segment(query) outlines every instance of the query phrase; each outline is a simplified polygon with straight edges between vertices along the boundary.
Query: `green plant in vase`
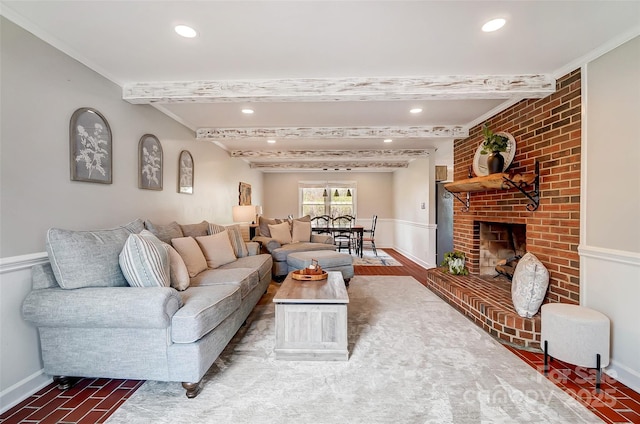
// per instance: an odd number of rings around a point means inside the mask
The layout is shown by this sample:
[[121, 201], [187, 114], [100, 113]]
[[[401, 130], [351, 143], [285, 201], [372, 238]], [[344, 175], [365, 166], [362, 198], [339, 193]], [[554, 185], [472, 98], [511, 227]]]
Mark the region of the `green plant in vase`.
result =
[[504, 163], [504, 157], [499, 153], [507, 151], [509, 139], [506, 136], [494, 133], [485, 122], [483, 126], [483, 131], [484, 141], [480, 153], [484, 155], [489, 154], [487, 161], [488, 174], [499, 173], [503, 171]]
[[468, 271], [465, 267], [465, 254], [460, 251], [452, 251], [444, 254], [444, 258], [441, 265], [447, 267], [450, 273], [456, 275], [468, 275]]

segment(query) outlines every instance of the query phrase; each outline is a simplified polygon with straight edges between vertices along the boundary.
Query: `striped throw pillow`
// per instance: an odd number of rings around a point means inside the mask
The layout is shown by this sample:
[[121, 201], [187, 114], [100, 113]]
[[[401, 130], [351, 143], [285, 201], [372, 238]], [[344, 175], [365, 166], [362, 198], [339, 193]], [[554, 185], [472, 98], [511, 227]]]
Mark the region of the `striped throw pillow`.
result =
[[208, 228], [208, 234], [211, 235], [217, 234], [222, 232], [226, 230], [226, 227], [213, 223], [209, 223]]
[[119, 256], [119, 261], [120, 267], [129, 285], [133, 287], [157, 287], [170, 286], [170, 264], [167, 250], [162, 246], [162, 242], [149, 231], [145, 230], [138, 234], [133, 234], [129, 235]]
[[245, 243], [240, 227], [237, 225], [233, 225], [226, 227], [227, 229], [229, 238], [236, 257], [239, 258], [245, 257], [249, 255], [248, 249]]

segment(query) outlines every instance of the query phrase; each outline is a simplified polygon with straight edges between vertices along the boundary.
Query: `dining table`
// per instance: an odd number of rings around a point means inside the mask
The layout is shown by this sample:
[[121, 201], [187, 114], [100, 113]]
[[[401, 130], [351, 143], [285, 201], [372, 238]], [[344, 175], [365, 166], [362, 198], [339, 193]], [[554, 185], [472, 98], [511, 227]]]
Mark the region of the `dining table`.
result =
[[349, 232], [355, 235], [356, 245], [356, 253], [361, 259], [363, 256], [363, 242], [364, 226], [338, 227], [328, 226], [330, 227], [312, 227], [312, 233], [320, 234], [324, 233], [328, 233], [332, 235], [339, 232]]

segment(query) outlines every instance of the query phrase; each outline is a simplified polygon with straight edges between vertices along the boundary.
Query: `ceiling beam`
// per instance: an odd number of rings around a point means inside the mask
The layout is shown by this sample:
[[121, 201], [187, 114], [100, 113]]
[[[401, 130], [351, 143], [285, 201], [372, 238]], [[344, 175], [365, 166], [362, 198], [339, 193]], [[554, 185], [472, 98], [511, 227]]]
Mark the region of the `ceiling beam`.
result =
[[347, 159], [381, 159], [416, 158], [429, 156], [430, 151], [426, 149], [404, 149], [392, 150], [382, 149], [380, 150], [293, 150], [289, 151], [267, 150], [256, 151], [252, 150], [235, 150], [230, 152], [230, 156], [234, 157], [251, 159], [256, 160], [267, 159], [310, 160], [317, 162], [319, 157], [324, 160]]
[[253, 162], [249, 164], [250, 168], [255, 169], [291, 170], [301, 169], [299, 170], [343, 170], [366, 169], [379, 169], [408, 168], [409, 161], [396, 161], [374, 162], [323, 162]]
[[555, 92], [555, 79], [548, 74], [526, 74], [522, 75], [473, 75], [451, 76], [441, 75], [417, 77], [369, 77], [229, 80], [143, 82], [123, 84], [123, 99], [134, 104], [166, 103], [278, 102], [364, 101], [385, 101], [443, 99], [505, 99], [514, 96], [525, 98], [541, 98]]
[[461, 126], [409, 126], [405, 127], [314, 127], [258, 128], [199, 128], [196, 132], [196, 139], [230, 140], [276, 138], [281, 139], [298, 139], [302, 138], [317, 139], [374, 138], [389, 138], [393, 139], [408, 138], [466, 138], [469, 134], [468, 128]]

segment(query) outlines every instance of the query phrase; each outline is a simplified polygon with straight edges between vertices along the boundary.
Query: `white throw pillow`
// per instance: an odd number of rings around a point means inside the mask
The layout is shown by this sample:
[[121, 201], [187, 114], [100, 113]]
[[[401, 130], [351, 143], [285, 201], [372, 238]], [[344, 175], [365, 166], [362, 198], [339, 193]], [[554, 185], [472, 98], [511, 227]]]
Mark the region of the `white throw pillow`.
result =
[[177, 290], [182, 291], [189, 287], [190, 281], [189, 273], [184, 261], [178, 252], [169, 244], [163, 243], [163, 245], [169, 254], [170, 268], [170, 285]]
[[289, 244], [292, 242], [291, 234], [289, 224], [287, 221], [282, 223], [273, 225], [271, 224], [268, 225], [271, 235], [271, 237], [277, 241], [282, 245]]
[[183, 260], [188, 271], [190, 277], [194, 277], [201, 272], [207, 269], [207, 263], [205, 257], [196, 240], [192, 237], [184, 237], [180, 238], [176, 238], [172, 239], [172, 244]]
[[293, 220], [292, 239], [293, 243], [300, 242], [309, 242], [311, 238], [311, 222], [300, 221], [298, 220]]
[[531, 253], [526, 253], [520, 260], [517, 265], [512, 280], [512, 298], [516, 312], [522, 317], [531, 318], [537, 313], [545, 297], [549, 282], [549, 273], [545, 266]]
[[224, 232], [206, 236], [196, 237], [197, 242], [205, 256], [207, 264], [209, 268], [216, 268], [236, 260], [235, 254], [231, 245], [227, 231], [222, 231]]
[[169, 257], [167, 251], [163, 246], [161, 241], [149, 231], [144, 230], [139, 234], [130, 234], [127, 239], [123, 248], [119, 256], [119, 263], [122, 271], [129, 285], [133, 287], [161, 287], [170, 285], [170, 266]]

